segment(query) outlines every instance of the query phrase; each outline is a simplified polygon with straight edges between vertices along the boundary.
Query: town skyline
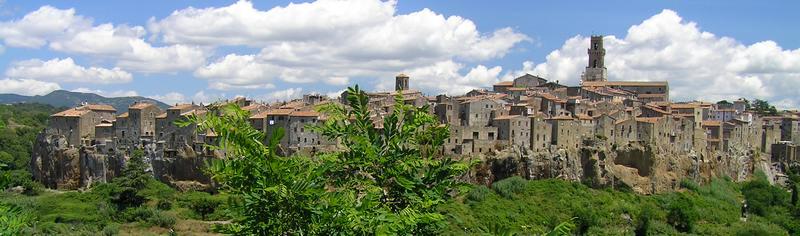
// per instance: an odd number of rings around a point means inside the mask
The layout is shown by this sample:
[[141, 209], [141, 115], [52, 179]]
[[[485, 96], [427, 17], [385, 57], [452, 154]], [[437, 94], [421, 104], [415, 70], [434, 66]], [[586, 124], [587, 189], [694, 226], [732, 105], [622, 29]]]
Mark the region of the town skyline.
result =
[[[310, 93], [336, 96], [348, 85], [358, 84], [370, 91], [392, 91], [395, 74], [404, 73], [411, 77], [411, 87], [429, 95], [441, 94], [460, 95], [477, 88], [488, 88], [501, 81], [509, 81], [527, 73], [569, 85], [577, 85], [587, 60], [586, 51], [590, 34], [606, 35], [608, 79], [623, 81], [669, 81], [672, 101], [736, 99], [740, 97], [764, 99], [783, 109], [798, 108], [797, 76], [800, 71], [800, 50], [796, 49], [796, 33], [776, 34], [771, 28], [755, 27], [756, 34], [745, 35], [720, 26], [719, 19], [730, 16], [702, 17], [694, 13], [700, 6], [683, 5], [642, 7], [626, 19], [609, 18], [607, 25], [565, 23], [564, 30], [550, 31], [530, 26], [547, 23], [513, 22], [520, 19], [519, 12], [509, 12], [508, 20], [483, 17], [466, 8], [401, 1], [320, 1], [290, 5], [282, 2], [272, 6], [257, 2], [241, 1], [218, 5], [188, 4], [196, 7], [172, 5], [158, 11], [112, 17], [98, 13], [97, 6], [8, 2], [1, 2], [0, 59], [0, 93], [40, 95], [59, 89], [111, 96], [140, 95], [172, 104], [182, 102], [205, 102], [241, 96], [262, 100], [291, 100]], [[741, 19], [730, 18], [730, 24], [746, 22], [756, 25], [764, 22], [752, 20], [753, 15], [741, 14]], [[303, 17], [303, 23], [278, 24], [289, 15]], [[200, 30], [198, 22], [207, 22], [208, 27]], [[240, 26], [242, 30], [226, 30], [232, 26]], [[586, 13], [585, 19], [598, 16]], [[546, 6], [559, 9], [570, 6]]]

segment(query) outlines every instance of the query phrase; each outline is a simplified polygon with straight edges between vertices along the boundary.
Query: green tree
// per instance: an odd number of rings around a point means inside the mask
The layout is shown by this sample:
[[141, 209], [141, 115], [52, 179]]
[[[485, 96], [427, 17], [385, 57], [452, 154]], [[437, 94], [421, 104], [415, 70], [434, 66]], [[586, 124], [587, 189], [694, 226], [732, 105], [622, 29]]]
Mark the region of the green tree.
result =
[[275, 153], [276, 145], [282, 136], [282, 131], [278, 131], [265, 146], [263, 142], [266, 135], [250, 126], [247, 113], [234, 105], [225, 106], [221, 115], [209, 114], [202, 118], [194, 116], [179, 125], [197, 124], [200, 130], [212, 129], [220, 138], [217, 148], [225, 151], [226, 158], [210, 162], [209, 171], [224, 190], [242, 198], [239, 205], [234, 205], [233, 209], [239, 216], [223, 230], [228, 233], [249, 234], [429, 234], [442, 227], [444, 218], [435, 208], [446, 201], [455, 190], [460, 190], [462, 185], [456, 178], [469, 170], [469, 165], [438, 155], [440, 148], [449, 133], [447, 126], [437, 124], [435, 118], [426, 112], [427, 108], [417, 108], [406, 105], [398, 97], [392, 114], [384, 117], [381, 129], [375, 127], [369, 111], [367, 94], [357, 87], [348, 89], [348, 107], [332, 104], [318, 108], [329, 117], [325, 123], [312, 128], [330, 140], [338, 140], [343, 147], [341, 151], [310, 157], [280, 157]]
[[128, 208], [141, 206], [148, 199], [139, 192], [145, 188], [148, 182], [152, 177], [146, 171], [146, 165], [144, 161], [144, 151], [137, 149], [132, 152], [131, 156], [122, 172], [120, 176], [114, 179], [112, 183], [113, 184], [110, 196], [110, 201], [117, 206], [118, 210], [123, 210]]
[[757, 113], [761, 115], [769, 115], [773, 116], [778, 114], [777, 109], [767, 101], [758, 99], [756, 99], [752, 102], [751, 106], [752, 110]]

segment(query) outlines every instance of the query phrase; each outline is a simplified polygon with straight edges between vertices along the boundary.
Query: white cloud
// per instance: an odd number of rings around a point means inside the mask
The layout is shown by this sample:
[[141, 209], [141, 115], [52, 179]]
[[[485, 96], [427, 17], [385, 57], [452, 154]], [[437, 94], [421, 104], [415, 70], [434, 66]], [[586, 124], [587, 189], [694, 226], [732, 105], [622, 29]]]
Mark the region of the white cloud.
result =
[[125, 97], [138, 96], [138, 93], [136, 91], [128, 90], [116, 90], [112, 91], [98, 90], [91, 89], [83, 87], [71, 90], [72, 92], [91, 93], [97, 94], [106, 97]]
[[96, 67], [85, 67], [75, 64], [72, 58], [68, 58], [62, 59], [57, 58], [46, 61], [35, 59], [27, 60], [14, 63], [12, 67], [6, 70], [5, 75], [11, 78], [42, 80], [57, 82], [70, 82], [93, 83], [105, 84], [130, 82], [133, 77], [131, 74], [116, 67], [111, 69]]
[[148, 97], [165, 103], [169, 105], [186, 102], [186, 98], [183, 94], [176, 92], [170, 92], [163, 95], [154, 95], [148, 96]]
[[150, 73], [155, 72], [174, 72], [178, 70], [192, 70], [204, 64], [209, 50], [198, 46], [192, 46], [177, 44], [160, 47], [154, 46], [143, 39], [147, 33], [143, 26], [114, 25], [109, 23], [94, 25], [92, 19], [76, 14], [75, 9], [60, 9], [49, 6], [43, 6], [37, 10], [26, 14], [22, 19], [0, 22], [0, 36], [7, 45], [16, 47], [40, 48], [46, 45], [52, 50], [74, 54], [87, 55], [99, 58], [110, 59], [116, 62], [117, 66], [134, 71]]
[[47, 82], [40, 81], [28, 79], [4, 79], [0, 81], [0, 93], [11, 93], [15, 94], [32, 96], [33, 95], [44, 95], [61, 88], [57, 83]]
[[278, 80], [293, 83], [323, 82], [332, 85], [347, 85], [354, 78], [378, 78], [391, 80], [396, 73], [429, 66], [444, 61], [478, 61], [502, 57], [517, 44], [530, 38], [509, 28], [502, 28], [490, 33], [479, 32], [473, 21], [457, 16], [444, 16], [428, 9], [424, 9], [406, 14], [396, 14], [396, 1], [362, 0], [319, 0], [311, 3], [292, 4], [263, 11], [255, 8], [250, 1], [241, 1], [225, 7], [196, 9], [190, 8], [179, 10], [162, 19], [151, 18], [147, 29], [160, 35], [162, 40], [167, 43], [197, 44], [210, 46], [239, 45], [262, 48], [259, 54], [229, 54], [206, 66], [195, 70], [195, 76], [211, 80], [212, 88], [224, 87], [217, 83], [223, 83], [233, 86], [245, 86], [271, 84]]
[[[479, 65], [469, 69], [467, 75], [461, 75], [459, 72], [466, 66], [452, 61], [442, 61], [429, 66], [417, 68], [411, 70], [407, 72], [410, 78], [409, 82], [412, 87], [417, 86], [441, 93], [445, 93], [451, 95], [461, 95], [473, 89], [490, 87], [494, 84], [499, 81], [499, 76], [502, 70], [501, 66], [497, 66], [489, 68], [483, 65]], [[381, 89], [386, 90], [394, 89], [393, 85], [394, 81], [388, 81], [380, 86]]]
[[[700, 29], [695, 22], [684, 21], [675, 11], [665, 10], [639, 24], [630, 27], [625, 37], [608, 36], [604, 37], [604, 45], [607, 50], [606, 65], [611, 80], [667, 80], [670, 84], [670, 95], [673, 100], [708, 100], [733, 99], [744, 96], [771, 100], [785, 107], [796, 106], [800, 100], [800, 90], [795, 89], [800, 85], [800, 49], [785, 50], [772, 41], [765, 41], [747, 45], [741, 43], [732, 38], [718, 36]], [[567, 40], [561, 48], [550, 53], [547, 57], [546, 62], [536, 65], [531, 74], [540, 74], [551, 80], [559, 80], [563, 83], [577, 84], [581, 73], [589, 61], [586, 52], [590, 40], [583, 36], [576, 36]]]
[[256, 96], [256, 99], [265, 101], [269, 102], [276, 101], [287, 101], [303, 97], [303, 88], [287, 88], [289, 89], [274, 91], [269, 93], [261, 96]]

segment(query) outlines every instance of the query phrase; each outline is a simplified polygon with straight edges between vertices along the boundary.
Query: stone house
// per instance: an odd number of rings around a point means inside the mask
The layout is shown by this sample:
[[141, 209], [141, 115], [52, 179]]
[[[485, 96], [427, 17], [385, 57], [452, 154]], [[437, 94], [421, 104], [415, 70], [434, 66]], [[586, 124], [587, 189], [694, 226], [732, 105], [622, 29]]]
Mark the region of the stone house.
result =
[[509, 115], [495, 118], [492, 122], [492, 126], [497, 127], [497, 140], [502, 141], [508, 141], [507, 145], [514, 145], [528, 148], [530, 140], [530, 120], [527, 116], [519, 115]]
[[116, 111], [113, 107], [106, 105], [89, 104], [59, 112], [50, 116], [50, 122], [46, 131], [47, 134], [63, 135], [66, 139], [68, 145], [78, 147], [82, 145], [90, 145], [95, 136], [96, 125], [104, 121], [109, 121], [114, 120], [114, 115]]

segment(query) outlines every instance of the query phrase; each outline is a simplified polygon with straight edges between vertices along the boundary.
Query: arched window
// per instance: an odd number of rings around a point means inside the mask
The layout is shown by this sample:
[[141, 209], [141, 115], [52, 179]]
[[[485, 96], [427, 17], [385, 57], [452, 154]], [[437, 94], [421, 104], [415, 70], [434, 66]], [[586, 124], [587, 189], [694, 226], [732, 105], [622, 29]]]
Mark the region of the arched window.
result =
[[593, 62], [593, 68], [597, 68], [597, 61], [596, 58]]

